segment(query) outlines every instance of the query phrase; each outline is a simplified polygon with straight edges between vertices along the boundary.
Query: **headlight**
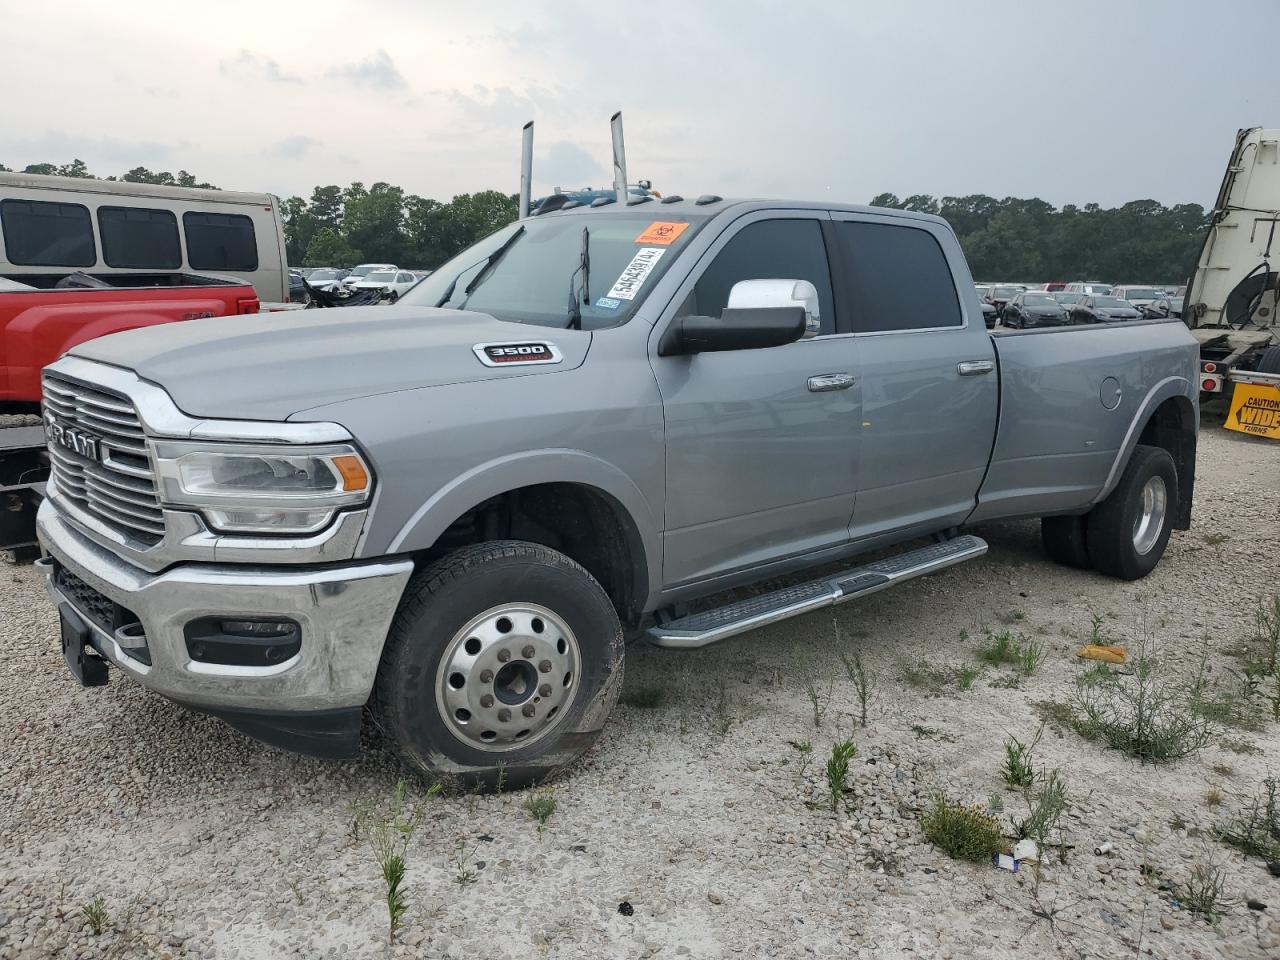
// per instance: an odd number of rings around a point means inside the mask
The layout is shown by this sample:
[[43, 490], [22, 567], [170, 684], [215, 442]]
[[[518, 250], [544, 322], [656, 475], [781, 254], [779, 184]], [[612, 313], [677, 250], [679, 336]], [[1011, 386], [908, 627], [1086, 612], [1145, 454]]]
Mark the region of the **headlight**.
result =
[[327, 527], [338, 509], [367, 503], [372, 487], [372, 476], [356, 448], [343, 444], [309, 447], [156, 441], [156, 463], [162, 501], [168, 505], [199, 508], [212, 528], [227, 533], [309, 534]]

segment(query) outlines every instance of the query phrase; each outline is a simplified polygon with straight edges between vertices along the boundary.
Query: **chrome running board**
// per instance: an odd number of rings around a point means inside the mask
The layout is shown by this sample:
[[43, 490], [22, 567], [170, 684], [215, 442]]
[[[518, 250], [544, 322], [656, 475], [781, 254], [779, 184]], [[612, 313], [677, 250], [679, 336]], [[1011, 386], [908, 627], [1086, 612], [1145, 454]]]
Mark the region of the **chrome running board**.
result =
[[656, 625], [647, 632], [646, 639], [659, 647], [683, 649], [702, 647], [759, 627], [864, 596], [984, 555], [989, 547], [985, 541], [973, 535], [963, 535], [851, 569], [830, 577], [799, 584]]

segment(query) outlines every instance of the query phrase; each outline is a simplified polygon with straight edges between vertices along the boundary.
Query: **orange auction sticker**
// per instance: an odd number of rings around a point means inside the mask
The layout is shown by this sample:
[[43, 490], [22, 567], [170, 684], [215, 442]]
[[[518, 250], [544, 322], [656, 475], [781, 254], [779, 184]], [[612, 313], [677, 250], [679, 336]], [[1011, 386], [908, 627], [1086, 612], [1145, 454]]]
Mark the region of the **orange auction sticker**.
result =
[[690, 225], [686, 222], [663, 222], [659, 221], [651, 223], [633, 242], [639, 244], [668, 246], [677, 239]]

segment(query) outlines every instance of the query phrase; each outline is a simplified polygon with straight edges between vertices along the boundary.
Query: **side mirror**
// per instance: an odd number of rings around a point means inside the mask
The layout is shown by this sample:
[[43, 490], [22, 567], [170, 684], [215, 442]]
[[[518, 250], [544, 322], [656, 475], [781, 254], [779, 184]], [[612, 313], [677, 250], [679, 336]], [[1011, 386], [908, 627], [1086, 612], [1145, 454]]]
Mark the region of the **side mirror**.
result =
[[779, 346], [802, 339], [806, 330], [806, 315], [802, 306], [789, 307], [725, 308], [719, 318], [693, 315], [675, 318], [663, 337], [658, 352], [660, 356], [686, 355], [707, 352], [718, 352]]
[[769, 279], [755, 279], [736, 282], [729, 293], [726, 309], [742, 309], [746, 310], [801, 307], [805, 310], [805, 323], [804, 338], [816, 337], [820, 333], [821, 323], [817, 290], [811, 282], [803, 280]]

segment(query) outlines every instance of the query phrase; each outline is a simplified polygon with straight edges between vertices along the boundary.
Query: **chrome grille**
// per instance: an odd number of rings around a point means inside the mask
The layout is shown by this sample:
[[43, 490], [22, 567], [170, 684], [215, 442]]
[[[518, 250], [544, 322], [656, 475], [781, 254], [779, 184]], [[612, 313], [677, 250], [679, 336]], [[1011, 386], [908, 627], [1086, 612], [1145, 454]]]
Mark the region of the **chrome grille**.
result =
[[125, 396], [57, 375], [47, 374], [43, 377], [44, 407], [60, 421], [98, 437], [101, 462], [96, 462], [54, 443], [49, 448], [53, 476], [58, 494], [126, 537], [152, 545], [162, 540], [165, 528], [144, 431], [131, 401]]

